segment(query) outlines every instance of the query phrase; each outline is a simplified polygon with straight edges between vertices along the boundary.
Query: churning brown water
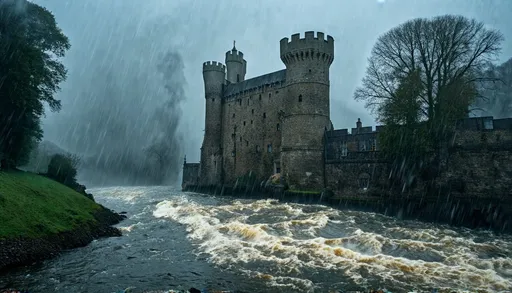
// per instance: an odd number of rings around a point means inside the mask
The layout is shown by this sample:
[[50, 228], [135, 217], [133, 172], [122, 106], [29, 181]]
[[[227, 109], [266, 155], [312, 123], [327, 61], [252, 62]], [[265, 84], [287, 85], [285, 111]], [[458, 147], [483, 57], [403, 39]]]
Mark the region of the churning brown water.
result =
[[436, 224], [399, 220], [372, 213], [339, 210], [319, 205], [306, 205], [280, 202], [268, 199], [259, 200], [222, 197], [218, 198], [191, 193], [184, 193], [161, 187], [95, 189], [96, 200], [117, 211], [126, 210], [131, 217], [120, 224], [124, 237], [98, 240], [87, 247], [71, 251], [41, 265], [17, 270], [3, 277], [4, 285], [23, 286], [37, 292], [112, 292], [129, 287], [142, 291], [192, 287], [257, 292], [327, 292], [331, 290], [353, 290], [359, 288], [385, 288], [393, 292], [421, 291], [447, 287], [459, 290], [485, 290], [489, 292], [506, 291], [512, 289], [512, 237], [495, 235], [487, 231], [475, 231]]

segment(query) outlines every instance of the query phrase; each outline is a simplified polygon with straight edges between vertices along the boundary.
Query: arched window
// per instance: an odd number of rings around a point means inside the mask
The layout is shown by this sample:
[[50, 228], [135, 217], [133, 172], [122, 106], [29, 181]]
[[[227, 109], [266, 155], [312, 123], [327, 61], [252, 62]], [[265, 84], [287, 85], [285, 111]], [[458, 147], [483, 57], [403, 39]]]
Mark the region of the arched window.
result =
[[370, 179], [370, 175], [367, 173], [361, 173], [358, 178], [359, 188], [364, 189], [362, 190], [367, 190], [369, 186]]

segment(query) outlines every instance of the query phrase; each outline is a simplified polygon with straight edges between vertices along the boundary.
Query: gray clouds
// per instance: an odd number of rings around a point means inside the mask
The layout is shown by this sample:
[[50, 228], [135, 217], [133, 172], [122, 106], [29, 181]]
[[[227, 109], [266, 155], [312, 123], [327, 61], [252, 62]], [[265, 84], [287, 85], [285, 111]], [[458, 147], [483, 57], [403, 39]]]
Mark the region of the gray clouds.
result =
[[251, 1], [229, 0], [107, 0], [37, 0], [36, 2], [53, 11], [60, 26], [69, 37], [72, 47], [64, 61], [69, 69], [69, 78], [58, 98], [62, 100], [63, 106], [61, 113], [50, 113], [45, 121], [45, 137], [71, 150], [77, 148], [88, 149], [84, 143], [70, 142], [68, 138], [75, 128], [77, 109], [88, 109], [92, 103], [101, 103], [100, 99], [110, 99], [121, 102], [109, 110], [123, 118], [135, 120], [127, 124], [120, 123], [114, 127], [118, 133], [126, 132], [134, 135], [147, 129], [133, 129], [149, 122], [153, 108], [169, 99], [161, 73], [157, 67], [167, 53], [178, 53], [183, 59], [183, 77], [187, 82], [182, 88], [185, 98], [174, 105], [183, 111], [175, 131], [184, 135], [182, 147], [190, 161], [198, 161], [204, 126], [204, 102], [201, 70], [202, 62], [212, 60], [224, 62], [224, 53], [231, 48], [233, 39], [237, 41], [237, 48], [243, 51], [248, 64], [246, 79], [284, 68], [279, 58], [279, 40], [294, 33], [312, 30], [325, 32], [335, 37], [335, 60], [331, 68], [331, 118], [336, 129], [352, 127], [359, 116], [365, 124], [374, 124], [374, 120], [362, 105], [353, 100], [353, 93], [363, 76], [370, 51], [378, 36], [395, 26], [411, 18], [448, 14], [460, 14], [475, 18], [501, 30], [505, 37], [502, 63], [512, 55], [512, 21], [510, 17], [512, 1], [498, 0], [492, 2], [473, 0], [423, 0], [379, 1], [373, 0], [335, 1], [269, 0]]

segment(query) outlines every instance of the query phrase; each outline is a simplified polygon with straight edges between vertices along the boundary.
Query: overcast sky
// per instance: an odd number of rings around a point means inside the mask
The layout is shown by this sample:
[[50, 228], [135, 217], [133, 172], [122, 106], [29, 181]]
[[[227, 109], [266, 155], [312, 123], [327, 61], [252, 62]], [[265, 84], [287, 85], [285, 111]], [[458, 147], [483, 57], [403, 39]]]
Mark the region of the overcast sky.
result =
[[[98, 55], [101, 50], [123, 47], [117, 54], [122, 62], [138, 62], [142, 72], [153, 70], [155, 60], [163, 52], [174, 51], [182, 55], [186, 82], [184, 86], [185, 98], [182, 105], [181, 131], [186, 134], [184, 141], [184, 150], [190, 160], [198, 161], [204, 126], [204, 100], [201, 68], [204, 61], [212, 60], [224, 62], [224, 53], [231, 48], [234, 39], [247, 60], [246, 79], [285, 68], [279, 57], [279, 40], [296, 32], [321, 31], [335, 38], [335, 60], [331, 68], [331, 119], [336, 129], [355, 127], [355, 121], [359, 116], [365, 125], [376, 123], [361, 104], [353, 100], [354, 89], [360, 84], [371, 48], [379, 35], [408, 19], [446, 14], [459, 14], [480, 20], [490, 26], [501, 30], [505, 37], [501, 62], [512, 57], [512, 0], [354, 0], [251, 0], [52, 0], [38, 0], [34, 2], [46, 7], [53, 12], [61, 28], [70, 39], [72, 47], [64, 61], [69, 70], [69, 77], [59, 96], [63, 103], [62, 113], [47, 115], [45, 122], [45, 137], [65, 146], [67, 142], [60, 140], [63, 124], [69, 124], [69, 117], [63, 120], [65, 113], [77, 105], [76, 100], [90, 83], [81, 83], [81, 76], [87, 71], [93, 74], [94, 62], [109, 63]], [[123, 67], [116, 67], [112, 68], [121, 78], [134, 73]], [[147, 103], [157, 103], [156, 98], [147, 98]], [[146, 48], [132, 51], [129, 55], [130, 48]]]

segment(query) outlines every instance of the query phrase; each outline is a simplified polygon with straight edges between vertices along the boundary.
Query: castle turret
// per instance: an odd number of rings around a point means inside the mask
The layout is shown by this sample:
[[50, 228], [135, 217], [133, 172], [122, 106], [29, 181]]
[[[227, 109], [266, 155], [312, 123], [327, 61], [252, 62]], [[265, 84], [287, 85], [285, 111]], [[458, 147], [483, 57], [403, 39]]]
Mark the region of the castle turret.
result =
[[221, 178], [222, 150], [221, 146], [222, 142], [222, 103], [223, 87], [225, 82], [226, 68], [221, 62], [209, 61], [203, 64], [203, 76], [205, 89], [206, 109], [204, 141], [201, 150], [201, 166], [200, 175], [201, 185], [210, 185], [219, 183]]
[[329, 69], [334, 59], [334, 40], [330, 35], [324, 40], [324, 33], [318, 32], [315, 38], [315, 32], [305, 32], [305, 38], [300, 39], [300, 34], [293, 34], [290, 40], [284, 37], [280, 42], [280, 56], [286, 67], [286, 76], [287, 90], [284, 103], [285, 107], [282, 130], [281, 157], [282, 173], [291, 188], [320, 189], [324, 187], [323, 176], [323, 138], [325, 130], [330, 129]]
[[244, 60], [242, 52], [237, 50], [234, 43], [233, 49], [226, 52], [226, 56], [225, 61], [227, 69], [227, 80], [232, 83], [237, 83], [245, 80], [246, 68], [247, 62]]

